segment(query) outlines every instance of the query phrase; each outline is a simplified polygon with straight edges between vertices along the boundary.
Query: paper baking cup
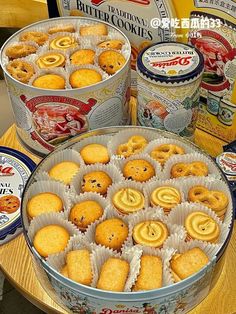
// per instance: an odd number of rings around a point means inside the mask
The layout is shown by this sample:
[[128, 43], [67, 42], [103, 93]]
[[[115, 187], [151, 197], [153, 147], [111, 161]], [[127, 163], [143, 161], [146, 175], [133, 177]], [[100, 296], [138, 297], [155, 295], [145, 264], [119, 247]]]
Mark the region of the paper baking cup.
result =
[[[140, 153], [141, 154], [136, 154], [129, 157], [125, 159], [112, 159], [112, 163], [117, 166], [121, 173], [123, 174], [123, 168], [127, 162], [132, 160], [141, 159], [148, 161], [153, 167], [155, 171], [155, 175], [151, 178], [148, 180], [144, 182], [139, 182], [143, 184], [146, 183], [148, 183], [161, 178], [162, 176], [162, 170], [161, 166], [158, 162], [153, 160], [148, 154]], [[137, 182], [139, 181], [131, 180]], [[123, 176], [125, 178], [123, 179], [127, 179]]]
[[186, 202], [176, 206], [174, 210], [172, 210], [168, 217], [168, 222], [171, 224], [175, 224], [179, 226], [184, 226], [185, 220], [188, 215], [193, 212], [202, 212], [207, 214], [208, 215], [218, 223], [220, 230], [220, 234], [217, 243], [222, 245], [226, 239], [229, 231], [229, 226], [225, 225], [227, 224], [222, 223], [218, 216], [212, 210], [205, 206], [201, 204], [197, 203], [188, 203]]
[[[69, 209], [65, 212], [65, 215], [66, 219], [70, 221], [69, 218], [70, 212], [74, 205], [85, 201], [94, 201], [98, 203], [103, 208], [103, 212], [102, 216], [96, 221], [100, 221], [104, 219], [105, 219], [107, 210], [108, 204], [107, 200], [99, 194], [98, 193], [90, 192], [85, 192], [85, 193], [78, 195], [74, 195], [70, 197], [71, 205]], [[79, 229], [80, 228], [76, 226], [76, 228], [77, 228]], [[90, 225], [94, 223], [94, 222], [90, 224]], [[89, 227], [88, 225], [87, 229]], [[73, 223], [72, 221], [71, 223]], [[82, 233], [82, 230], [81, 231]]]
[[208, 167], [208, 177], [212, 177], [216, 179], [220, 179], [222, 175], [219, 169], [215, 164], [211, 158], [203, 155], [199, 153], [191, 153], [193, 154], [178, 155], [174, 156], [166, 162], [163, 170], [162, 179], [169, 179], [170, 177], [171, 168], [177, 163], [188, 163], [192, 162], [199, 161], [206, 163]]
[[[40, 182], [36, 182], [31, 185], [25, 194], [24, 199], [24, 204], [25, 210], [22, 211], [22, 213], [24, 221], [29, 221], [26, 208], [28, 201], [34, 196], [40, 193], [49, 192], [53, 193], [59, 196], [63, 202], [63, 206], [64, 210], [61, 212], [57, 213], [57, 215], [62, 216], [60, 217], [65, 218], [67, 214], [66, 213], [69, 209], [71, 207], [71, 203], [70, 198], [65, 185], [59, 182], [41, 181]], [[45, 215], [48, 213], [45, 213], [41, 215]]]
[[[144, 196], [145, 201], [143, 210], [148, 207], [148, 201], [144, 194], [144, 190], [143, 187], [144, 185], [139, 182], [137, 182], [129, 180], [124, 180], [124, 181], [117, 183], [111, 185], [108, 189], [107, 196], [107, 200], [110, 207], [114, 209], [121, 217], [126, 216], [125, 214], [122, 214], [113, 204], [112, 199], [114, 194], [118, 191], [123, 188], [130, 188], [135, 189], [142, 193]], [[137, 213], [135, 212], [133, 213], [131, 213], [127, 214], [127, 215], [131, 215], [135, 213]]]
[[201, 185], [209, 189], [209, 190], [213, 190], [220, 191], [226, 194], [228, 198], [229, 202], [227, 208], [227, 209], [224, 215], [224, 223], [228, 226], [230, 226], [232, 218], [233, 213], [234, 215], [234, 211], [231, 194], [228, 186], [224, 181], [207, 177], [203, 177], [195, 178], [191, 177], [193, 178], [185, 178], [185, 180], [181, 183], [182, 189], [185, 195], [185, 199], [188, 201], [188, 193], [190, 189], [191, 188], [195, 186]]
[[81, 188], [83, 177], [84, 175], [94, 171], [102, 171], [108, 174], [112, 180], [112, 184], [113, 183], [119, 182], [123, 180], [123, 177], [118, 168], [111, 164], [106, 165], [100, 164], [96, 164], [92, 165], [89, 165], [82, 168], [77, 175], [75, 175], [71, 183], [71, 187], [77, 194], [82, 193]]
[[143, 131], [140, 127], [140, 129], [137, 129], [123, 130], [114, 135], [112, 141], [109, 143], [108, 148], [110, 150], [110, 154], [115, 156], [113, 157], [116, 158], [121, 158], [123, 157], [118, 157], [117, 153], [117, 149], [120, 144], [124, 144], [128, 142], [129, 138], [133, 136], [143, 136], [149, 142], [157, 138], [158, 134], [152, 131], [143, 129]]
[[129, 234], [126, 243], [127, 246], [136, 246], [136, 245], [133, 240], [132, 233], [133, 233], [133, 229], [138, 223], [147, 221], [151, 220], [163, 222], [167, 227], [169, 232], [169, 236], [167, 238], [173, 234], [177, 233], [180, 238], [185, 238], [186, 233], [183, 227], [179, 225], [172, 223], [171, 224], [165, 215], [162, 208], [160, 207], [149, 207], [149, 208], [127, 217], [129, 224]]
[[[159, 187], [164, 187], [164, 186], [168, 187], [173, 187], [177, 189], [180, 193], [182, 202], [186, 201], [186, 197], [184, 193], [183, 192], [183, 188], [184, 182], [181, 181], [176, 179], [171, 179], [167, 180], [160, 180], [151, 182], [147, 184], [144, 184], [143, 188], [144, 190], [145, 197], [148, 201], [148, 206], [152, 206], [151, 203], [151, 195], [154, 190]], [[171, 211], [174, 207], [173, 208], [169, 210]]]
[[[108, 142], [113, 138], [110, 136], [102, 135], [100, 136], [94, 136], [86, 138], [80, 141], [74, 145], [73, 144], [73, 149], [79, 153], [82, 149], [84, 147], [90, 144], [100, 144], [106, 147], [108, 146]], [[108, 153], [110, 157], [111, 157], [109, 153], [109, 150]]]
[[[46, 180], [54, 181], [58, 181], [60, 180], [55, 180], [54, 178], [50, 177], [48, 173], [52, 167], [61, 162], [65, 161], [69, 161], [77, 163], [80, 167], [79, 171], [84, 166], [84, 162], [79, 153], [76, 151], [72, 149], [64, 149], [66, 150], [59, 151], [54, 153], [53, 158], [50, 158], [46, 159], [44, 163], [39, 166], [38, 171], [35, 176], [35, 177], [37, 181]], [[63, 183], [63, 181], [60, 181], [61, 182]]]

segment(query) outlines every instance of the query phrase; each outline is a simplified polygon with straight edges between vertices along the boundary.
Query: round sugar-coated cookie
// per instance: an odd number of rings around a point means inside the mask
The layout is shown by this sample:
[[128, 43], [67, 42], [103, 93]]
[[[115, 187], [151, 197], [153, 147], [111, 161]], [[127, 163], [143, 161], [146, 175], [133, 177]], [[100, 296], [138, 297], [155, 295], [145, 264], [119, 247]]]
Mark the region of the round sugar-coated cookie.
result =
[[86, 164], [90, 164], [101, 163], [105, 164], [109, 162], [110, 160], [107, 147], [104, 146], [104, 145], [93, 143], [94, 144], [89, 144], [85, 146], [81, 149], [80, 153], [85, 163]]
[[81, 49], [73, 53], [70, 57], [71, 64], [75, 65], [79, 65], [94, 64], [95, 51], [91, 49]]
[[58, 163], [51, 168], [48, 172], [49, 176], [54, 179], [57, 180], [61, 181], [67, 185], [69, 185], [70, 184], [73, 177], [79, 170], [80, 169], [80, 165], [78, 163], [70, 161], [64, 161], [59, 163]]
[[102, 77], [100, 73], [97, 71], [93, 69], [88, 69], [84, 68], [86, 69], [79, 69], [73, 72], [70, 76], [69, 80], [72, 87], [73, 88], [80, 88], [88, 86], [93, 85], [101, 81], [102, 81]]
[[46, 74], [41, 76], [40, 76], [34, 80], [35, 81], [31, 84], [35, 87], [45, 89], [65, 89], [65, 80], [62, 76], [55, 74]]

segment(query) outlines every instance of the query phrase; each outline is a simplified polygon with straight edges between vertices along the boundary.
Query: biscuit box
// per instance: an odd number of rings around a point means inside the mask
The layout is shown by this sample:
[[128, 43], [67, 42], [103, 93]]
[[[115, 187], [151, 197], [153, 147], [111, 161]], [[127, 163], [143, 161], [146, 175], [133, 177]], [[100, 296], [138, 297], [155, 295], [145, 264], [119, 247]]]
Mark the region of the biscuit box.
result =
[[[16, 122], [18, 136], [24, 145], [32, 152], [38, 155], [45, 155], [65, 140], [85, 131], [103, 126], [123, 125], [129, 123], [130, 73], [130, 62], [131, 48], [127, 37], [119, 30], [113, 26], [91, 18], [76, 17], [65, 17], [38, 22], [22, 29], [9, 38], [1, 49], [0, 60], [3, 70]], [[103, 48], [99, 43], [113, 41], [119, 44], [119, 50]]]

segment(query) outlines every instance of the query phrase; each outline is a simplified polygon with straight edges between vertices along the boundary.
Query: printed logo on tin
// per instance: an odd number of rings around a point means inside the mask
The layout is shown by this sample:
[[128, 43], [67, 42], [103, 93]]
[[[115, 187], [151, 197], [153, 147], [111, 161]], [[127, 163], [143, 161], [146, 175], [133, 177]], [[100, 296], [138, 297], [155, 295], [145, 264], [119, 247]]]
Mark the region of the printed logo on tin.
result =
[[1, 177], [6, 176], [12, 176], [14, 175], [13, 168], [14, 167], [6, 166], [0, 164], [0, 175]]

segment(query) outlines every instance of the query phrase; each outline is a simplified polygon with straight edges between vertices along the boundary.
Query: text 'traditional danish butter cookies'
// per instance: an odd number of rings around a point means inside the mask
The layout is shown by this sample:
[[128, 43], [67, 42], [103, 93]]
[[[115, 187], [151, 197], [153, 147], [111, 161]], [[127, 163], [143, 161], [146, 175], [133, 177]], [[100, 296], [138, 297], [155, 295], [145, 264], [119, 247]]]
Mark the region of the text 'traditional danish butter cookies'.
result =
[[80, 169], [80, 165], [78, 163], [70, 161], [65, 161], [58, 163], [51, 168], [48, 172], [49, 176], [54, 179], [57, 180], [61, 181], [67, 185], [70, 184], [73, 177], [79, 170]]
[[148, 290], [157, 289], [161, 287], [162, 287], [163, 269], [162, 262], [161, 258], [157, 256], [147, 255], [142, 255], [140, 262], [140, 271], [134, 286], [132, 287], [132, 291], [137, 291]]
[[48, 30], [48, 34], [52, 35], [53, 34], [61, 32], [65, 32], [74, 33], [75, 31], [75, 27], [71, 24], [66, 24], [64, 25], [59, 25], [51, 27]]
[[97, 284], [97, 288], [100, 289], [104, 290], [120, 292], [124, 291], [125, 285], [129, 274], [130, 268], [130, 266], [128, 262], [124, 260], [117, 258], [110, 257], [107, 260], [102, 266]]
[[33, 75], [35, 72], [33, 66], [29, 63], [25, 61], [19, 60], [14, 60], [10, 62], [9, 62], [6, 67], [7, 70], [10, 75], [17, 80], [23, 83], [28, 83], [30, 79]]
[[162, 187], [158, 187], [152, 191], [151, 196], [151, 205], [154, 206], [159, 206], [163, 208], [166, 214], [168, 214], [171, 210], [172, 208], [181, 203], [182, 200], [181, 195], [179, 190], [173, 187], [169, 186], [160, 186]]
[[74, 88], [80, 88], [88, 86], [93, 85], [101, 81], [102, 81], [102, 75], [97, 71], [93, 69], [79, 69], [75, 71], [70, 75], [69, 81], [73, 89]]
[[209, 260], [206, 254], [200, 248], [196, 247], [195, 247], [181, 254], [175, 254], [172, 258], [170, 262], [171, 271], [175, 282], [181, 281], [182, 280], [192, 275], [202, 269], [209, 261]]
[[16, 212], [19, 209], [20, 205], [20, 201], [18, 197], [14, 195], [5, 195], [1, 197], [0, 198], [0, 213], [4, 213], [9, 214]]
[[62, 251], [66, 248], [68, 241], [70, 237], [69, 233], [64, 227], [57, 225], [49, 225], [42, 228], [37, 231], [34, 237], [33, 244], [37, 252], [43, 257], [47, 257], [51, 254], [53, 254], [58, 253]]
[[217, 214], [220, 219], [224, 218], [225, 211], [226, 212], [229, 201], [227, 196], [224, 192], [216, 190], [209, 190], [208, 188], [198, 185], [200, 186], [194, 186], [189, 190], [188, 195], [188, 199], [190, 202], [194, 202], [201, 203], [206, 206], [210, 208]]
[[131, 156], [132, 155], [142, 152], [146, 146], [148, 142], [147, 141], [143, 136], [138, 135], [134, 135], [129, 138], [126, 143], [123, 143], [118, 146], [117, 151], [117, 155], [121, 156], [126, 158]]
[[101, 23], [97, 24], [84, 26], [81, 26], [79, 31], [81, 36], [104, 36], [108, 35], [108, 30], [106, 25], [104, 24], [100, 24]]
[[126, 62], [126, 60], [122, 54], [120, 52], [111, 50], [106, 50], [99, 55], [98, 59], [98, 63], [101, 68], [106, 72], [111, 75], [115, 74], [118, 71], [123, 67]]
[[66, 260], [67, 269], [68, 273], [68, 277], [76, 282], [81, 283], [79, 284], [90, 285], [91, 283], [93, 278], [92, 267], [90, 259], [90, 253], [88, 250], [84, 249], [80, 249], [80, 250], [71, 251], [67, 253]]
[[98, 45], [99, 48], [110, 49], [121, 50], [123, 45], [124, 45], [124, 42], [121, 40], [114, 39], [112, 40], [107, 40], [100, 43]]
[[19, 35], [21, 36], [19, 37], [20, 41], [24, 42], [28, 42], [32, 41], [36, 43], [40, 46], [44, 45], [48, 39], [48, 34], [44, 33], [45, 32], [33, 31], [27, 31], [29, 32], [25, 32]]
[[183, 155], [185, 152], [185, 150], [181, 147], [177, 145], [171, 144], [163, 144], [156, 147], [150, 152], [150, 156], [154, 159], [158, 161], [162, 165], [166, 164], [165, 163], [171, 156], [179, 154]]
[[112, 180], [108, 174], [102, 171], [94, 171], [89, 173], [88, 173], [83, 176], [83, 182], [81, 188], [82, 192], [96, 192], [102, 194], [102, 195], [106, 195], [108, 187], [112, 184]]
[[106, 146], [99, 144], [93, 143], [85, 146], [80, 150], [80, 154], [86, 164], [91, 164], [100, 163], [105, 164], [109, 162], [110, 160], [110, 159], [107, 147], [104, 147]]
[[75, 52], [70, 56], [70, 60], [71, 64], [78, 65], [94, 64], [95, 52], [94, 50], [90, 49], [81, 49]]
[[61, 53], [55, 52], [48, 52], [38, 58], [36, 61], [37, 66], [41, 69], [53, 68], [60, 67], [64, 67], [65, 65], [66, 60], [65, 56]]
[[128, 234], [128, 227], [123, 220], [116, 218], [112, 218], [104, 221], [98, 224], [95, 231], [95, 240], [96, 244], [100, 244], [115, 250], [120, 250], [122, 246], [127, 238]]
[[143, 159], [136, 159], [126, 162], [123, 168], [123, 174], [125, 178], [136, 181], [141, 182], [145, 182], [152, 178], [154, 175], [155, 177], [155, 170], [151, 163]]
[[168, 229], [166, 225], [160, 221], [152, 220], [148, 220], [150, 221], [145, 221], [141, 222], [134, 226], [132, 234], [133, 239], [136, 244], [140, 244], [146, 246], [158, 248], [161, 247], [167, 238], [169, 234]]
[[117, 210], [121, 213], [124, 214], [128, 214], [136, 212], [143, 209], [145, 205], [145, 199], [143, 193], [137, 190], [138, 189], [128, 188], [123, 188], [114, 193], [114, 194], [112, 198], [112, 203]]
[[59, 50], [64, 50], [64, 51], [68, 49], [76, 48], [79, 44], [78, 43], [73, 36], [67, 35], [60, 35], [51, 40], [49, 46], [51, 51], [52, 49]]
[[63, 203], [60, 197], [54, 193], [47, 192], [43, 192], [35, 195], [31, 198], [29, 200], [26, 207], [28, 216], [32, 218], [39, 216], [39, 215], [51, 212], [55, 212], [57, 213], [63, 210]]
[[95, 201], [88, 200], [81, 202], [74, 205], [70, 211], [69, 220], [73, 222], [80, 230], [84, 231], [89, 225], [97, 220], [102, 216], [104, 211], [100, 204]]
[[208, 174], [208, 167], [206, 163], [201, 161], [193, 161], [195, 162], [185, 163], [177, 163], [171, 167], [171, 178], [175, 178], [187, 176], [207, 176]]
[[24, 43], [19, 43], [8, 47], [5, 52], [6, 56], [10, 59], [14, 59], [21, 58], [28, 56], [28, 55], [36, 53], [37, 49], [37, 47], [33, 45]]
[[64, 77], [61, 76], [56, 74], [46, 74], [41, 76], [40, 76], [33, 81], [32, 85], [35, 87], [45, 89], [65, 89], [65, 81]]
[[187, 240], [195, 239], [198, 240], [205, 241], [213, 243], [217, 243], [220, 233], [220, 228], [217, 222], [211, 217], [207, 214], [203, 212], [196, 212], [198, 211], [190, 213], [190, 214], [186, 217], [184, 226], [187, 232]]

